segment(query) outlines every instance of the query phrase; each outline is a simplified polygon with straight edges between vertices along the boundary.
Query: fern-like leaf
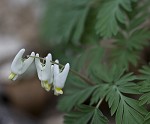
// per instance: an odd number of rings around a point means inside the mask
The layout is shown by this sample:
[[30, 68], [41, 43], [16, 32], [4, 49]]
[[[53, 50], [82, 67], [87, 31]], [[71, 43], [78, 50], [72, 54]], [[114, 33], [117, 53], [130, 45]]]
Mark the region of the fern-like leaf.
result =
[[149, 124], [150, 122], [150, 111], [146, 116], [143, 124]]
[[143, 27], [144, 22], [150, 17], [149, 6], [150, 2], [147, 0], [145, 1], [138, 1], [138, 2], [134, 4], [132, 12], [127, 12], [126, 14], [127, 19], [125, 24], [120, 26], [120, 31], [115, 38], [114, 38], [116, 42], [114, 43], [115, 47], [112, 53], [113, 62], [115, 63], [117, 62], [122, 63], [122, 65], [128, 68], [129, 63], [130, 64], [136, 66], [140, 57], [140, 53], [143, 48], [149, 43], [146, 41], [150, 39], [150, 32], [148, 28], [147, 27]]
[[[118, 31], [118, 24], [117, 20], [118, 21], [122, 23], [125, 23], [125, 15], [123, 11], [124, 8], [124, 10], [129, 11], [133, 10], [132, 9], [131, 4], [133, 1], [135, 2], [136, 0], [106, 0], [101, 3], [102, 4], [100, 8], [100, 10], [98, 14], [97, 24], [96, 25], [96, 29], [97, 33], [104, 37], [111, 37], [112, 35], [116, 35]], [[121, 7], [123, 8], [122, 10]]]
[[68, 113], [65, 117], [64, 124], [88, 124], [86, 123], [95, 124], [108, 124], [108, 120], [107, 119], [102, 113], [99, 109], [89, 106], [83, 105], [81, 105], [77, 107], [76, 110], [76, 111]]
[[128, 67], [129, 63], [130, 63], [135, 66], [136, 66], [138, 61], [140, 57], [140, 52], [143, 48], [143, 47], [147, 45], [149, 43], [146, 40], [150, 39], [150, 32], [148, 30], [140, 29], [136, 31], [129, 35], [128, 34], [128, 38], [125, 38], [123, 35], [117, 39], [115, 43], [116, 47], [113, 52], [112, 54], [113, 62], [115, 63], [117, 62], [122, 63], [123, 66]]
[[150, 66], [143, 66], [143, 68], [139, 71], [143, 74], [140, 76], [141, 81], [142, 79], [141, 85], [140, 92], [144, 94], [138, 99], [140, 100], [139, 104], [142, 105], [147, 104], [145, 103], [150, 104]]
[[84, 26], [89, 10], [90, 7], [89, 2], [91, 0], [75, 0], [77, 1], [71, 0], [50, 0], [47, 4], [47, 9], [45, 14], [43, 23], [42, 28], [42, 34], [44, 38], [48, 41], [51, 41], [51, 45], [53, 43], [57, 44], [63, 42], [67, 42], [70, 40], [75, 44], [79, 44], [79, 40], [84, 30]]
[[99, 88], [98, 86], [97, 89], [95, 89], [93, 93], [93, 97], [95, 96], [96, 97], [91, 99], [91, 104], [98, 102], [98, 98], [99, 99], [105, 98], [106, 102], [108, 102], [108, 104], [111, 110], [111, 115], [116, 115], [116, 123], [119, 124], [127, 124], [132, 122], [132, 124], [140, 124], [144, 122], [144, 117], [147, 113], [147, 112], [143, 107], [139, 106], [139, 102], [136, 100], [132, 98], [126, 96], [125, 94], [140, 94], [139, 90], [139, 86], [133, 82], [138, 78], [132, 74], [134, 73], [129, 73], [125, 74], [125, 69], [115, 65], [114, 64], [112, 68], [110, 68], [107, 66], [102, 65], [100, 66], [96, 66], [95, 70], [94, 68], [93, 68], [97, 74], [95, 75], [99, 76], [100, 82], [102, 82], [98, 85], [103, 87]]
[[66, 88], [64, 96], [60, 99], [58, 106], [58, 108], [62, 111], [68, 111], [72, 110], [72, 108], [83, 103], [90, 97], [93, 92], [97, 87], [98, 86], [93, 86], [89, 85], [83, 81], [76, 77], [71, 77], [71, 79], [68, 79], [68, 81], [66, 85]]

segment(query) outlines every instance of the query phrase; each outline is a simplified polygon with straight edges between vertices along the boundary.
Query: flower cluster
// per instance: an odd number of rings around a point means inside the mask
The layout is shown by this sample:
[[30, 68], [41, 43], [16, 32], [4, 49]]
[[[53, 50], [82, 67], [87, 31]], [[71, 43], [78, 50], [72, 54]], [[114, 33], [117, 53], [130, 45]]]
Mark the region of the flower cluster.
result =
[[26, 59], [23, 59], [23, 55], [25, 51], [25, 49], [21, 49], [17, 54], [14, 59], [11, 66], [11, 72], [9, 78], [11, 80], [16, 80], [18, 76], [24, 73], [35, 59], [35, 63], [39, 80], [41, 81], [41, 85], [46, 91], [50, 91], [51, 87], [53, 86], [55, 96], [56, 95], [64, 94], [63, 93], [62, 88], [63, 88], [70, 68], [70, 66], [68, 62], [62, 69], [59, 69], [59, 61], [57, 60], [56, 59], [54, 63], [52, 60], [52, 55], [49, 53], [44, 60], [47, 62], [43, 63], [39, 60], [41, 59], [37, 53], [36, 56], [34, 52], [30, 53], [32, 54]]

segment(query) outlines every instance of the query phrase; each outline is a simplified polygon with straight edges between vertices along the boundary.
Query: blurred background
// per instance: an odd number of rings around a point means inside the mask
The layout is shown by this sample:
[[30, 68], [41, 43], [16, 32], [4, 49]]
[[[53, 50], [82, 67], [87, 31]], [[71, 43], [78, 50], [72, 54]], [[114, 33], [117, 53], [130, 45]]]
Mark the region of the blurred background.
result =
[[25, 55], [29, 55], [32, 51], [37, 52], [42, 56], [40, 57], [45, 57], [51, 50], [50, 45], [48, 46], [44, 44], [40, 34], [41, 21], [43, 17], [43, 13], [45, 9], [45, 1], [35, 0], [0, 0], [0, 124], [63, 124], [63, 114], [59, 112], [56, 108], [57, 100], [58, 97], [54, 96], [52, 92], [47, 92], [41, 88], [40, 83], [38, 79], [34, 65], [22, 76], [18, 80], [14, 82], [8, 80], [8, 76], [10, 72], [10, 66], [13, 59], [17, 52], [22, 48], [26, 49]]

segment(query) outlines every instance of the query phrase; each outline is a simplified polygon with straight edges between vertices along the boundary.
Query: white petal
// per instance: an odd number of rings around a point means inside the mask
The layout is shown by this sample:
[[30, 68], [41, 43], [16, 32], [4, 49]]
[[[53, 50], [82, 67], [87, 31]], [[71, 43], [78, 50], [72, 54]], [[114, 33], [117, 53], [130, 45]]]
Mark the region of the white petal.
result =
[[50, 79], [51, 73], [51, 58], [52, 60], [51, 54], [48, 54], [46, 58], [46, 62], [45, 65], [42, 70], [42, 75], [41, 80], [44, 81], [48, 81]]
[[[59, 65], [55, 64], [54, 65], [54, 77], [56, 77], [59, 73]], [[57, 60], [54, 61], [59, 64], [59, 61]]]
[[14, 59], [12, 63], [17, 63], [18, 61], [18, 60], [22, 59], [22, 57], [25, 51], [25, 49], [21, 49], [17, 54]]
[[[37, 71], [38, 76], [41, 81], [42, 73], [42, 69], [43, 67], [42, 66], [39, 58], [35, 58], [35, 63]], [[39, 54], [36, 54], [36, 57], [39, 57]]]
[[35, 65], [38, 67], [36, 68], [42, 70], [42, 66], [39, 58], [38, 59], [39, 55], [37, 52], [36, 57], [38, 58], [35, 58]]
[[46, 61], [45, 68], [50, 68], [52, 59], [52, 55], [50, 54], [48, 54], [46, 58]]
[[21, 71], [20, 74], [24, 73], [28, 68], [34, 60], [35, 53], [33, 51], [30, 56], [34, 56], [32, 57], [30, 57], [23, 62], [23, 66]]
[[64, 76], [62, 77], [67, 77], [70, 67], [69, 63], [67, 63], [64, 68], [62, 72], [60, 73]]
[[[35, 62], [37, 70], [38, 76], [41, 81], [48, 81], [49, 84], [51, 84], [53, 80], [53, 75], [51, 70], [51, 66], [52, 56], [51, 54], [48, 54], [46, 58], [46, 61], [45, 66], [42, 66], [42, 62], [41, 64], [40, 59], [36, 58]], [[39, 57], [38, 53], [36, 56]]]
[[54, 84], [56, 87], [63, 88], [65, 83], [66, 79], [67, 78], [70, 67], [69, 63], [68, 62], [65, 66], [65, 67], [62, 72], [55, 77], [54, 75]]
[[49, 82], [51, 84], [54, 80], [54, 67], [55, 66], [51, 65], [51, 74]]
[[22, 61], [22, 57], [25, 51], [25, 49], [21, 49], [17, 54], [14, 59], [11, 66], [11, 71], [16, 74], [18, 74], [18, 72], [20, 72], [22, 68], [22, 63], [23, 65]]
[[47, 57], [48, 57], [47, 61], [49, 61], [47, 63], [49, 64], [46, 64], [45, 69], [49, 69], [47, 70], [48, 82], [50, 84], [52, 84], [53, 80], [53, 65], [51, 65], [52, 57], [51, 53], [50, 55], [49, 53]]

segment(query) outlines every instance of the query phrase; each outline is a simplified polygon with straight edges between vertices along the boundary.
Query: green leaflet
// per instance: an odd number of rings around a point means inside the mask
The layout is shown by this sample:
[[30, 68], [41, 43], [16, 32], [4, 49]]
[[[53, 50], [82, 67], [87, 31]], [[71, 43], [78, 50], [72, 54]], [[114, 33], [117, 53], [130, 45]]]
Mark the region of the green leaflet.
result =
[[65, 93], [62, 98], [61, 98], [59, 102], [58, 107], [61, 111], [68, 111], [72, 110], [72, 108], [83, 103], [90, 97], [93, 92], [97, 87], [98, 86], [91, 86], [87, 84], [78, 78], [74, 78], [70, 80], [69, 80], [66, 87]]
[[120, 101], [116, 114], [116, 124], [139, 124], [143, 123], [144, 119], [144, 118], [140, 112], [140, 114], [133, 108], [128, 105], [127, 104], [127, 103]]
[[128, 68], [129, 63], [130, 63], [135, 66], [136, 66], [139, 59], [140, 52], [143, 48], [145, 46], [149, 43], [145, 41], [150, 38], [150, 32], [148, 30], [140, 29], [138, 30], [137, 30], [130, 35], [129, 36], [127, 39], [123, 36], [124, 37], [118, 37], [120, 38], [116, 39], [115, 46], [116, 44], [116, 48], [114, 48], [112, 55], [113, 62], [115, 63], [117, 62], [122, 63], [122, 65]]
[[[100, 5], [96, 3], [96, 7], [94, 6], [95, 7], [91, 7], [86, 20], [85, 25], [84, 31], [81, 38], [81, 43], [85, 43], [83, 44], [87, 43], [85, 44], [90, 43], [92, 45], [94, 43], [98, 43], [99, 39], [98, 35], [96, 34], [95, 27], [97, 19], [96, 19], [99, 8], [98, 6]], [[98, 0], [94, 0], [92, 1], [96, 1]]]
[[148, 39], [150, 39], [150, 31], [144, 27], [142, 26], [146, 19], [148, 19], [150, 16], [148, 9], [150, 3], [148, 1], [144, 1], [144, 3], [143, 5], [143, 1], [140, 1], [134, 4], [136, 5], [133, 7], [133, 11], [127, 13], [127, 19], [125, 24], [120, 26], [120, 31], [114, 39], [115, 39], [115, 44], [114, 42], [115, 48], [113, 49], [112, 56], [112, 61], [115, 63], [122, 63], [122, 65], [128, 68], [129, 64], [136, 66], [138, 62], [139, 59], [140, 61], [140, 53], [143, 48], [148, 44]]
[[130, 21], [128, 28], [127, 26], [128, 30], [128, 31], [132, 31], [136, 29], [138, 28], [136, 27], [140, 28], [138, 27], [143, 24], [145, 21], [146, 20], [150, 17], [150, 15], [149, 8], [150, 4], [149, 0], [140, 1], [140, 0], [134, 5], [136, 6], [133, 6], [133, 11], [129, 13], [128, 12], [128, 16]]
[[[111, 37], [112, 35], [116, 35], [118, 31], [118, 24], [117, 20], [118, 21], [122, 23], [125, 23], [126, 20], [125, 15], [123, 11], [124, 8], [126, 11], [130, 11], [132, 10], [131, 3], [137, 1], [135, 0], [106, 0], [104, 1], [103, 1], [98, 14], [96, 26], [96, 32], [102, 36], [105, 37]], [[120, 8], [122, 7], [123, 9]]]
[[139, 59], [139, 55], [138, 57], [139, 53], [135, 51], [133, 52], [129, 51], [125, 49], [119, 48], [119, 45], [117, 49], [114, 49], [113, 56], [112, 54], [113, 62], [114, 63], [119, 62], [120, 63], [127, 68], [128, 68], [130, 62], [131, 64], [132, 62], [132, 65], [136, 66]]
[[[110, 87], [117, 87], [118, 90], [123, 93], [134, 94], [140, 94], [139, 90], [139, 86], [134, 83], [134, 79], [135, 80], [138, 78], [132, 74], [134, 73], [129, 73], [125, 74], [125, 69], [118, 65], [119, 66], [114, 65], [112, 66], [114, 67], [110, 68], [105, 65], [101, 64], [102, 65], [97, 65], [93, 66], [93, 72], [92, 74], [97, 80], [98, 87], [94, 90], [91, 100], [91, 102], [90, 104], [96, 103], [98, 102], [100, 98], [104, 98], [109, 92]], [[114, 93], [110, 93], [110, 95], [114, 95]], [[113, 96], [112, 97], [113, 99]]]
[[121, 91], [118, 90], [117, 87], [112, 87], [106, 97], [106, 101], [108, 101], [108, 104], [111, 109], [111, 115], [113, 115], [116, 111], [116, 124], [140, 124], [144, 122], [144, 118], [147, 113], [147, 112], [144, 107], [139, 106], [138, 101], [131, 98], [127, 97], [123, 95], [122, 95]]
[[99, 109], [89, 106], [83, 105], [79, 105], [81, 106], [76, 107], [76, 111], [71, 112], [65, 115], [64, 120], [64, 124], [89, 124], [87, 123], [92, 124], [108, 124], [108, 122], [107, 118], [103, 115]]
[[44, 19], [42, 26], [42, 33], [43, 37], [49, 41], [52, 41], [49, 43], [54, 44], [58, 44], [62, 42], [67, 42], [70, 40], [75, 44], [79, 44], [79, 41], [84, 30], [84, 26], [89, 9], [90, 8], [89, 3], [90, 0], [75, 0], [77, 1], [71, 0], [50, 0], [47, 5], [47, 9], [45, 14]]
[[78, 71], [84, 70], [88, 72], [89, 74], [91, 70], [95, 64], [99, 64], [101, 62], [103, 55], [104, 51], [102, 47], [94, 45], [92, 48], [90, 48], [76, 57], [74, 60], [73, 64], [73, 68]]
[[[80, 104], [84, 102], [89, 98], [90, 98], [93, 92], [97, 89], [98, 85], [91, 86], [86, 83], [78, 77], [71, 75], [73, 76], [70, 76], [67, 83], [66, 82], [65, 90], [65, 94], [60, 101], [58, 106], [60, 110], [65, 111], [69, 111], [75, 106]], [[82, 54], [83, 55], [79, 56], [80, 57], [75, 59], [78, 61], [74, 61], [72, 68], [75, 68], [80, 74], [80, 71], [86, 72], [87, 70], [90, 79], [89, 80], [96, 84], [95, 80], [93, 81], [90, 75], [91, 75], [91, 71], [93, 67], [96, 63], [100, 63], [100, 61], [102, 57], [103, 49], [100, 47], [93, 47], [86, 52]], [[84, 76], [83, 72], [82, 75]], [[86, 63], [87, 65], [84, 64]], [[72, 102], [73, 101], [75, 102]]]
[[100, 110], [96, 108], [94, 112], [93, 118], [92, 119], [91, 124], [100, 124], [98, 123], [103, 124], [107, 124], [108, 122], [107, 118], [104, 116], [103, 115]]
[[96, 88], [98, 86], [89, 86], [89, 87], [82, 89], [77, 88], [79, 89], [73, 92], [72, 90], [71, 94], [67, 94], [60, 99], [58, 107], [61, 111], [70, 111], [74, 106], [79, 105], [87, 100], [91, 95]]
[[[140, 100], [139, 105], [143, 105], [147, 103], [148, 104], [150, 104], [150, 91], [148, 92], [143, 92], [144, 94], [138, 99]], [[149, 86], [148, 88], [150, 88]]]
[[140, 100], [139, 104], [142, 105], [146, 104], [150, 104], [150, 66], [143, 66], [141, 70], [139, 71], [143, 74], [140, 76], [141, 81], [142, 79], [141, 83], [140, 92], [144, 94], [138, 99]]
[[118, 82], [122, 80], [124, 81], [125, 80], [129, 80], [130, 78], [130, 81], [135, 79], [135, 75], [134, 77], [131, 73], [129, 76], [130, 77], [126, 77], [122, 78], [120, 77], [125, 73], [126, 69], [119, 64], [117, 65], [115, 64], [111, 66], [110, 65], [102, 64], [97, 64], [93, 65], [92, 71], [93, 77], [97, 78], [98, 81], [99, 79], [99, 83], [97, 84], [106, 84], [104, 83], [111, 84], [115, 84], [113, 83]]
[[142, 74], [140, 77], [141, 79], [146, 80], [148, 79], [149, 81], [150, 77], [149, 79], [150, 75], [150, 65], [146, 65], [142, 67], [143, 68], [138, 71]]
[[105, 98], [106, 102], [108, 102], [109, 107], [111, 110], [111, 115], [114, 115], [116, 112], [116, 123], [119, 124], [139, 124], [144, 122], [144, 117], [147, 113], [147, 112], [143, 107], [139, 106], [139, 102], [136, 100], [131, 98], [124, 95], [122, 94], [140, 94], [139, 90], [139, 86], [133, 82], [138, 78], [134, 76], [133, 73], [129, 73], [125, 74], [125, 69], [115, 65], [114, 64], [111, 68], [103, 65], [100, 66], [97, 66], [95, 69], [99, 72], [96, 74], [101, 80], [101, 82], [96, 90], [94, 90], [91, 100], [91, 104], [99, 102], [98, 101], [98, 99], [103, 98]]
[[149, 124], [150, 122], [150, 111], [146, 116], [143, 124]]
[[90, 101], [90, 105], [92, 105], [96, 103], [98, 103], [99, 100], [104, 98], [106, 96], [109, 86], [108, 84], [102, 84], [100, 85], [95, 89], [93, 93]]

